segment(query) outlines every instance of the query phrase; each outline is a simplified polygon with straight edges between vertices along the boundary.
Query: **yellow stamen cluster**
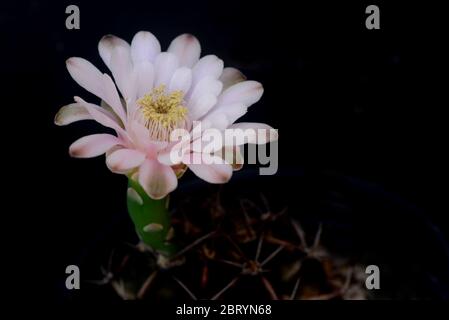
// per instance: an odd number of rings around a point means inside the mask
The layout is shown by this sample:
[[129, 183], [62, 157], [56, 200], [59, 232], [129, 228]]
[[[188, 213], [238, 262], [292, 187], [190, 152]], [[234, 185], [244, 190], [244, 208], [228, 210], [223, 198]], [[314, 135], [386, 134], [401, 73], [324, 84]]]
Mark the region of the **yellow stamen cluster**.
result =
[[144, 96], [136, 101], [140, 108], [140, 113], [144, 124], [148, 128], [152, 139], [163, 141], [168, 141], [170, 133], [175, 129], [185, 126], [188, 109], [183, 104], [184, 93], [181, 91], [174, 91], [167, 94], [164, 85], [160, 85]]

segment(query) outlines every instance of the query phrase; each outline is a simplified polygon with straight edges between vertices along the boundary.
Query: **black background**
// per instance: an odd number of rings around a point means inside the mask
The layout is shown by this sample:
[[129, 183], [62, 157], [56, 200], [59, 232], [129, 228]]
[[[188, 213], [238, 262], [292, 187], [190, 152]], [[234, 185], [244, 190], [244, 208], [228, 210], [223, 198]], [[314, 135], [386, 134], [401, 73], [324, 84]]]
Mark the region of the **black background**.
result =
[[[13, 192], [3, 203], [4, 214], [15, 222], [5, 221], [2, 225], [7, 234], [6, 246], [13, 254], [7, 264], [17, 271], [11, 278], [29, 283], [30, 273], [39, 270], [37, 284], [30, 289], [19, 288], [21, 295], [36, 297], [57, 293], [57, 283], [64, 275], [64, 270], [109, 220], [111, 210], [126, 212], [124, 196], [126, 185], [126, 177], [110, 174], [102, 157], [88, 160], [71, 159], [68, 154], [69, 144], [83, 135], [102, 130], [93, 123], [79, 123], [62, 128], [53, 125], [53, 117], [60, 107], [71, 102], [73, 95], [93, 98], [72, 80], [65, 68], [65, 60], [72, 56], [85, 57], [103, 71], [107, 71], [97, 52], [97, 42], [104, 34], [113, 34], [129, 41], [138, 30], [148, 30], [157, 36], [164, 49], [177, 34], [193, 33], [201, 42], [203, 54], [216, 54], [225, 61], [225, 65], [240, 68], [248, 78], [262, 82], [266, 91], [263, 97], [242, 120], [265, 122], [280, 130], [280, 171], [298, 168], [311, 176], [316, 172], [334, 172], [367, 180], [401, 196], [425, 211], [434, 223], [447, 233], [449, 229], [444, 220], [448, 210], [445, 174], [447, 143], [445, 111], [448, 99], [442, 95], [447, 88], [447, 76], [442, 69], [445, 57], [442, 50], [448, 38], [438, 14], [443, 9], [429, 4], [371, 1], [381, 8], [381, 30], [365, 29], [365, 2], [273, 1], [269, 3], [236, 1], [149, 1], [31, 1], [13, 4], [2, 2], [0, 19], [2, 44], [3, 114], [2, 119], [4, 146], [2, 159], [6, 160], [4, 187]], [[78, 4], [81, 14], [81, 30], [65, 29], [65, 7], [70, 4]], [[195, 179], [191, 174], [184, 179]]]

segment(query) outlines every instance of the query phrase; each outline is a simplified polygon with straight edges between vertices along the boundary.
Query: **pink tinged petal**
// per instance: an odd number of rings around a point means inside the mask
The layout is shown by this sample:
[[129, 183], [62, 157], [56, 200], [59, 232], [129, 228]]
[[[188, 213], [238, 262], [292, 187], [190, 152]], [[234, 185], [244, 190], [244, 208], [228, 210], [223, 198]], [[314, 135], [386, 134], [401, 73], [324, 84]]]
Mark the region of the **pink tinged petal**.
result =
[[198, 119], [207, 113], [216, 104], [217, 100], [216, 96], [212, 94], [208, 93], [194, 100], [190, 100], [188, 106], [189, 111], [188, 115], [190, 120], [196, 120]]
[[127, 120], [124, 118], [125, 114], [121, 102], [114, 84], [111, 78], [107, 74], [103, 74], [94, 66], [89, 62], [81, 58], [71, 58], [67, 60], [67, 67], [70, 74], [79, 85], [99, 97], [110, 105], [116, 114], [124, 121]]
[[158, 151], [166, 147], [168, 143], [166, 142], [159, 142], [150, 140], [149, 133], [148, 129], [143, 125], [137, 121], [133, 121], [130, 125], [129, 130], [129, 134], [135, 146], [142, 151], [146, 153], [147, 157], [153, 159], [157, 157]]
[[200, 162], [198, 158], [201, 157], [202, 160], [210, 164], [193, 164], [186, 163], [190, 170], [196, 175], [200, 178], [210, 183], [220, 184], [228, 182], [232, 175], [232, 166], [226, 163], [224, 163], [223, 159], [217, 156], [205, 154], [193, 153], [185, 156], [185, 162]]
[[159, 42], [155, 36], [151, 33], [146, 31], [141, 31], [136, 33], [131, 43], [131, 55], [133, 63], [136, 64], [142, 62], [152, 62], [161, 51], [161, 47]]
[[163, 164], [171, 166], [179, 164], [182, 160], [182, 156], [187, 152], [189, 151], [188, 146], [190, 142], [191, 141], [186, 141], [188, 142], [182, 142], [176, 143], [172, 146], [170, 146], [158, 152], [157, 157], [158, 161]]
[[146, 94], [146, 93], [150, 92], [153, 87], [154, 79], [154, 68], [152, 63], [147, 61], [143, 61], [134, 65], [134, 69], [137, 76], [137, 97], [139, 98]]
[[173, 75], [170, 81], [169, 90], [172, 91], [181, 91], [185, 93], [190, 89], [192, 78], [192, 70], [186, 67], [181, 67], [176, 70]]
[[176, 189], [178, 181], [176, 175], [171, 167], [164, 165], [160, 163], [156, 160], [152, 160], [146, 159], [140, 167], [138, 177], [139, 182], [143, 188], [151, 198], [156, 199], [160, 199], [164, 197], [171, 192]]
[[223, 132], [217, 131], [220, 135], [219, 139], [215, 139], [215, 129], [213, 134], [209, 134], [208, 131], [203, 132], [201, 137], [192, 141], [188, 149], [196, 153], [214, 153], [223, 148], [224, 144], [223, 138], [224, 136]]
[[247, 110], [247, 109], [242, 110], [241, 108], [240, 113], [236, 113], [232, 115], [228, 115], [226, 116], [228, 121], [228, 126], [233, 124], [234, 122], [240, 118], [245, 114], [246, 114]]
[[251, 143], [264, 144], [273, 141], [278, 140], [278, 135], [277, 130], [266, 124], [260, 123], [242, 122], [240, 123], [236, 123], [228, 127], [228, 129], [241, 129], [245, 134], [248, 141], [247, 143]]
[[153, 146], [156, 150], [156, 152], [160, 152], [158, 151], [165, 149], [169, 144], [169, 142], [163, 141], [151, 141], [151, 142]]
[[195, 99], [205, 94], [212, 94], [216, 96], [218, 96], [220, 93], [222, 89], [223, 84], [219, 81], [210, 76], [205, 76], [207, 77], [202, 78], [195, 86], [189, 98], [191, 99]]
[[[89, 112], [82, 103], [72, 103], [61, 108], [56, 115], [54, 120], [56, 125], [61, 126], [67, 125], [77, 121], [86, 120], [95, 120]], [[101, 103], [101, 108], [95, 105], [93, 107], [104, 113], [118, 123], [121, 121], [113, 112], [111, 108], [107, 103], [102, 100]]]
[[212, 153], [216, 153], [225, 147], [237, 147], [248, 142], [245, 136], [245, 131], [235, 131], [225, 132], [216, 128], [211, 129], [203, 131], [201, 137], [192, 141], [190, 148], [193, 152]]
[[78, 97], [74, 97], [75, 101], [85, 107], [88, 112], [89, 112], [93, 119], [102, 125], [114, 129], [119, 134], [127, 138], [127, 133], [116, 121], [113, 116], [111, 116], [109, 112], [100, 107], [93, 104], [89, 103]]
[[133, 142], [136, 147], [142, 150], [148, 150], [152, 148], [151, 140], [149, 138], [149, 132], [147, 128], [143, 125], [136, 121], [132, 121], [129, 128], [129, 134]]
[[174, 39], [171, 43], [167, 51], [173, 53], [178, 57], [180, 66], [192, 67], [199, 59], [201, 51], [200, 43], [193, 35], [189, 34], [183, 34]]
[[230, 67], [226, 67], [228, 68], [224, 68], [222, 73], [219, 79], [223, 84], [223, 88], [224, 90], [233, 85], [246, 80], [246, 78], [238, 69]]
[[100, 41], [98, 47], [99, 53], [104, 62], [112, 72], [111, 65], [111, 59], [113, 51], [117, 48], [124, 48], [129, 50], [130, 46], [127, 42], [122, 39], [112, 35], [105, 35]]
[[83, 137], [74, 142], [69, 148], [69, 153], [72, 157], [79, 158], [89, 158], [98, 156], [103, 154], [113, 147], [122, 143], [117, 137], [109, 134], [95, 134]]
[[128, 81], [127, 86], [128, 95], [126, 99], [126, 101], [127, 105], [132, 102], [136, 101], [138, 97], [137, 95], [138, 87], [138, 75], [135, 70], [132, 67], [131, 70]]
[[229, 124], [229, 122], [227, 119], [226, 115], [223, 113], [213, 113], [209, 115], [207, 115], [201, 120], [202, 126], [202, 130], [205, 130], [209, 128], [215, 128], [221, 130], [223, 130], [227, 128]]
[[258, 82], [254, 81], [246, 81], [235, 84], [227, 89], [220, 95], [218, 104], [220, 105], [236, 103], [242, 103], [246, 105], [246, 106], [250, 106], [256, 102], [260, 99], [263, 93], [263, 89], [262, 85]]
[[119, 117], [123, 123], [126, 123], [126, 114], [121, 101], [118, 93], [114, 83], [109, 75], [103, 73], [103, 84], [104, 94], [103, 99]]
[[[112, 107], [106, 102], [103, 100], [101, 100], [100, 107], [105, 110], [110, 117], [114, 119], [114, 121], [118, 123], [122, 128], [123, 126], [123, 122], [114, 111]], [[123, 108], [124, 108], [125, 102], [122, 100], [124, 99], [120, 99], [122, 107]]]
[[185, 154], [191, 150], [190, 143], [191, 145], [191, 137], [190, 133], [186, 130], [184, 135], [177, 136], [175, 140], [168, 142], [166, 146], [158, 150], [157, 158], [160, 163], [171, 166], [180, 164], [182, 162], [182, 158]]
[[181, 163], [181, 159], [178, 159], [178, 157], [176, 157], [176, 161], [172, 161], [172, 157], [171, 155], [174, 150], [178, 150], [178, 148], [175, 148], [177, 149], [164, 151], [157, 155], [157, 159], [160, 163], [169, 166], [176, 165], [180, 163]]
[[205, 119], [215, 114], [221, 114], [225, 115], [228, 123], [229, 124], [235, 123], [234, 122], [245, 114], [246, 114], [248, 107], [245, 105], [241, 103], [233, 103], [235, 104], [226, 105], [222, 105], [214, 107], [204, 118]]
[[119, 173], [126, 173], [135, 168], [139, 166], [144, 162], [145, 158], [145, 154], [137, 150], [131, 149], [127, 149], [123, 148], [125, 149], [120, 149], [115, 151], [107, 156], [106, 162], [108, 167], [112, 172]]
[[[239, 118], [246, 114], [248, 107], [241, 103], [235, 103], [227, 105], [216, 105], [200, 120], [210, 127], [220, 129], [218, 130], [223, 130], [233, 123]], [[205, 127], [205, 125], [202, 126]]]
[[223, 61], [214, 55], [207, 55], [202, 58], [197, 62], [193, 68], [193, 82], [195, 84], [205, 76], [210, 76], [215, 79], [219, 78], [223, 70]]
[[248, 107], [245, 105], [240, 103], [237, 103], [225, 106], [224, 107], [225, 113], [230, 125], [231, 124], [234, 123], [234, 122], [245, 114], [246, 114]]
[[168, 86], [173, 75], [179, 65], [178, 59], [173, 53], [163, 52], [156, 57], [155, 64], [155, 86], [166, 85]]
[[91, 120], [93, 119], [89, 112], [87, 111], [85, 107], [78, 103], [72, 103], [61, 108], [56, 115], [54, 121], [56, 125], [61, 126], [67, 125], [74, 122], [82, 120]]
[[129, 48], [117, 47], [112, 51], [110, 68], [114, 77], [116, 83], [125, 100], [132, 100], [136, 99], [136, 83], [137, 77], [133, 70], [133, 66], [131, 60], [130, 52]]
[[117, 145], [108, 150], [105, 155], [107, 156], [105, 157], [107, 157], [114, 152], [121, 149], [125, 148], [124, 144], [120, 144], [122, 145]]
[[72, 57], [67, 60], [66, 63], [67, 68], [72, 78], [82, 87], [88, 91], [101, 98], [103, 95], [102, 77], [102, 73], [92, 64], [88, 61], [82, 58]]

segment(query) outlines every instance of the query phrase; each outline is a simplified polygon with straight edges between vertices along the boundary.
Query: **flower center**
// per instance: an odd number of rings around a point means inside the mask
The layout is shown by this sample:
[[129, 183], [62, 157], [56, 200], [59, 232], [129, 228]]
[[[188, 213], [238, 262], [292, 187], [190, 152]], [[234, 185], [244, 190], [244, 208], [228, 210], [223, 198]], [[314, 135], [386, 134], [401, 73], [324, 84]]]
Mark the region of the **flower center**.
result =
[[166, 93], [165, 86], [161, 85], [152, 89], [151, 92], [145, 95], [137, 101], [140, 112], [140, 118], [144, 124], [148, 129], [150, 133], [150, 137], [154, 140], [165, 141], [169, 141], [170, 133], [177, 128], [185, 128], [187, 125], [187, 114], [188, 110], [184, 105], [184, 93], [181, 91], [174, 91], [170, 93]]

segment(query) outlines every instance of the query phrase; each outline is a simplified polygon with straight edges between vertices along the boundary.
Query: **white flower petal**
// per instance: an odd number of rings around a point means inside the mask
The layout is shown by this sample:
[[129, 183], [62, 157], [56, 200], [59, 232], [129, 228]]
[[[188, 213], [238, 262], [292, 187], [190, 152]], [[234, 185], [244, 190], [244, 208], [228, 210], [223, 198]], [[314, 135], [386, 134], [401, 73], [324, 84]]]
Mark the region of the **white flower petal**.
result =
[[[121, 127], [124, 127], [124, 123], [118, 116], [114, 111], [110, 105], [103, 100], [101, 100], [100, 107], [109, 113], [108, 114], [112, 119], [113, 117], [114, 121], [118, 123]], [[123, 99], [120, 99], [122, 107], [123, 108], [125, 109], [125, 103]]]
[[242, 103], [232, 103], [234, 104], [224, 105], [218, 105], [213, 108], [204, 118], [205, 120], [208, 116], [220, 113], [225, 114], [230, 124], [234, 123], [236, 120], [246, 114], [248, 107]]
[[234, 122], [245, 114], [246, 114], [248, 107], [245, 105], [241, 103], [236, 103], [230, 105], [222, 106], [222, 108], [230, 124], [234, 123]]
[[139, 182], [143, 188], [151, 198], [156, 199], [160, 199], [164, 197], [172, 191], [176, 189], [178, 181], [176, 175], [171, 167], [162, 164], [155, 160], [146, 159], [140, 167], [138, 176]]
[[186, 163], [190, 170], [196, 175], [200, 178], [210, 183], [219, 184], [228, 182], [232, 175], [232, 166], [224, 162], [222, 158], [213, 155], [194, 153], [185, 156], [185, 161], [188, 162], [193, 159], [191, 157], [196, 158], [200, 157], [206, 161], [212, 164], [192, 164]]
[[162, 52], [156, 57], [155, 64], [155, 87], [162, 85], [168, 85], [174, 73], [178, 67], [179, 63], [178, 64], [178, 59], [174, 54], [166, 52]]
[[82, 87], [88, 91], [101, 98], [103, 97], [102, 74], [94, 65], [85, 59], [76, 57], [72, 57], [67, 60], [66, 63], [67, 68], [72, 78]]
[[152, 90], [154, 82], [154, 68], [151, 62], [143, 61], [134, 65], [134, 69], [137, 76], [137, 86], [138, 84], [137, 93], [137, 97], [139, 98]]
[[207, 123], [211, 123], [211, 127], [219, 129], [224, 129], [233, 123], [247, 112], [248, 107], [242, 103], [234, 103], [227, 105], [217, 105], [210, 110], [201, 120]]
[[75, 81], [81, 86], [106, 102], [121, 119], [122, 121], [126, 121], [125, 113], [116, 88], [111, 78], [107, 74], [103, 74], [94, 66], [86, 60], [74, 57], [67, 60], [67, 69]]
[[225, 90], [229, 87], [235, 84], [243, 81], [247, 79], [246, 78], [238, 69], [230, 67], [226, 67], [228, 68], [224, 68], [222, 73], [219, 79], [223, 84], [223, 90]]
[[173, 53], [178, 57], [180, 66], [186, 66], [190, 68], [197, 62], [200, 56], [201, 50], [200, 44], [198, 40], [194, 36], [190, 34], [183, 34], [174, 39], [171, 43], [167, 51]]
[[103, 87], [104, 95], [102, 98], [111, 108], [119, 117], [123, 123], [126, 123], [126, 113], [124, 109], [116, 88], [114, 83], [109, 75], [103, 73]]
[[141, 165], [145, 159], [146, 155], [138, 150], [122, 148], [113, 152], [107, 156], [106, 161], [108, 167], [112, 172], [119, 173], [126, 173], [135, 168]]
[[128, 129], [129, 134], [135, 146], [139, 148], [140, 150], [144, 150], [148, 157], [153, 158], [157, 158], [157, 152], [167, 146], [169, 142], [161, 141], [151, 141], [150, 136], [148, 129], [143, 125], [137, 121], [132, 121], [129, 126]]
[[[214, 139], [215, 135], [210, 135], [212, 136], [207, 135], [207, 131], [202, 133], [204, 134], [199, 138], [194, 140], [190, 143], [189, 148], [188, 150], [193, 152], [196, 153], [213, 153], [223, 148], [224, 144], [224, 138], [223, 140], [224, 135], [223, 132], [220, 133], [223, 134], [220, 138], [221, 139]], [[186, 151], [185, 154], [187, 153]]]
[[94, 135], [85, 136], [75, 141], [69, 148], [69, 152], [72, 157], [81, 158], [86, 158], [95, 157], [103, 154], [113, 147], [121, 143], [121, 141], [116, 137], [112, 135], [108, 134], [92, 134]]
[[211, 114], [206, 116], [201, 120], [202, 130], [205, 130], [209, 128], [215, 128], [219, 130], [223, 130], [227, 128], [230, 123], [227, 119], [226, 115], [223, 113], [213, 113]]
[[212, 94], [208, 93], [207, 93], [202, 96], [201, 96], [194, 100], [190, 100], [188, 106], [189, 111], [188, 115], [190, 120], [196, 120], [198, 119], [207, 113], [216, 104], [217, 100], [216, 96]]
[[209, 76], [215, 79], [219, 78], [223, 70], [223, 61], [214, 55], [208, 55], [203, 57], [197, 62], [193, 68], [193, 83], [195, 84], [205, 76]]
[[243, 81], [232, 86], [227, 89], [219, 96], [219, 100], [218, 105], [230, 104], [237, 103], [242, 103], [249, 107], [260, 99], [263, 93], [263, 87], [259, 82], [255, 81]]
[[192, 78], [192, 70], [186, 67], [182, 67], [178, 69], [177, 69], [173, 75], [170, 82], [169, 89], [171, 91], [181, 91], [185, 93], [190, 89]]
[[198, 82], [193, 89], [189, 98], [194, 100], [201, 96], [205, 94], [212, 94], [216, 96], [218, 96], [220, 93], [222, 89], [222, 83], [219, 81], [210, 76], [206, 76], [199, 81]]
[[264, 144], [278, 139], [278, 135], [277, 130], [266, 124], [260, 123], [242, 122], [240, 123], [236, 123], [228, 127], [228, 129], [239, 129], [244, 130], [246, 136], [248, 141], [247, 143], [251, 143]]
[[132, 121], [128, 129], [130, 137], [131, 137], [134, 143], [139, 149], [147, 151], [153, 148], [152, 147], [151, 141], [149, 138], [149, 133], [148, 129], [137, 121]]
[[179, 141], [173, 143], [169, 146], [159, 151], [157, 158], [160, 163], [171, 166], [181, 163], [183, 154], [189, 151], [187, 148], [190, 143], [190, 141], [183, 142]]
[[133, 71], [133, 67], [130, 54], [130, 48], [116, 47], [112, 52], [110, 60], [110, 68], [114, 77], [116, 84], [125, 100], [132, 100], [136, 99], [137, 90], [136, 87], [137, 77]]
[[140, 31], [134, 36], [131, 45], [131, 54], [133, 63], [136, 64], [142, 62], [152, 62], [161, 51], [161, 47], [159, 42], [155, 36], [151, 33], [146, 31]]
[[126, 132], [114, 118], [108, 111], [94, 104], [88, 103], [79, 97], [74, 97], [75, 101], [81, 105], [89, 112], [93, 119], [102, 125], [114, 129], [119, 134], [125, 137], [128, 136]]
[[78, 103], [74, 103], [61, 107], [61, 108], [56, 115], [54, 121], [56, 125], [61, 126], [67, 125], [74, 122], [82, 120], [91, 120], [93, 119], [89, 112], [87, 111], [85, 107]]
[[112, 53], [114, 49], [119, 47], [126, 48], [130, 49], [130, 45], [125, 41], [124, 40], [113, 35], [105, 35], [100, 41], [98, 45], [98, 47], [99, 53], [104, 62], [112, 72], [111, 65], [111, 61]]

